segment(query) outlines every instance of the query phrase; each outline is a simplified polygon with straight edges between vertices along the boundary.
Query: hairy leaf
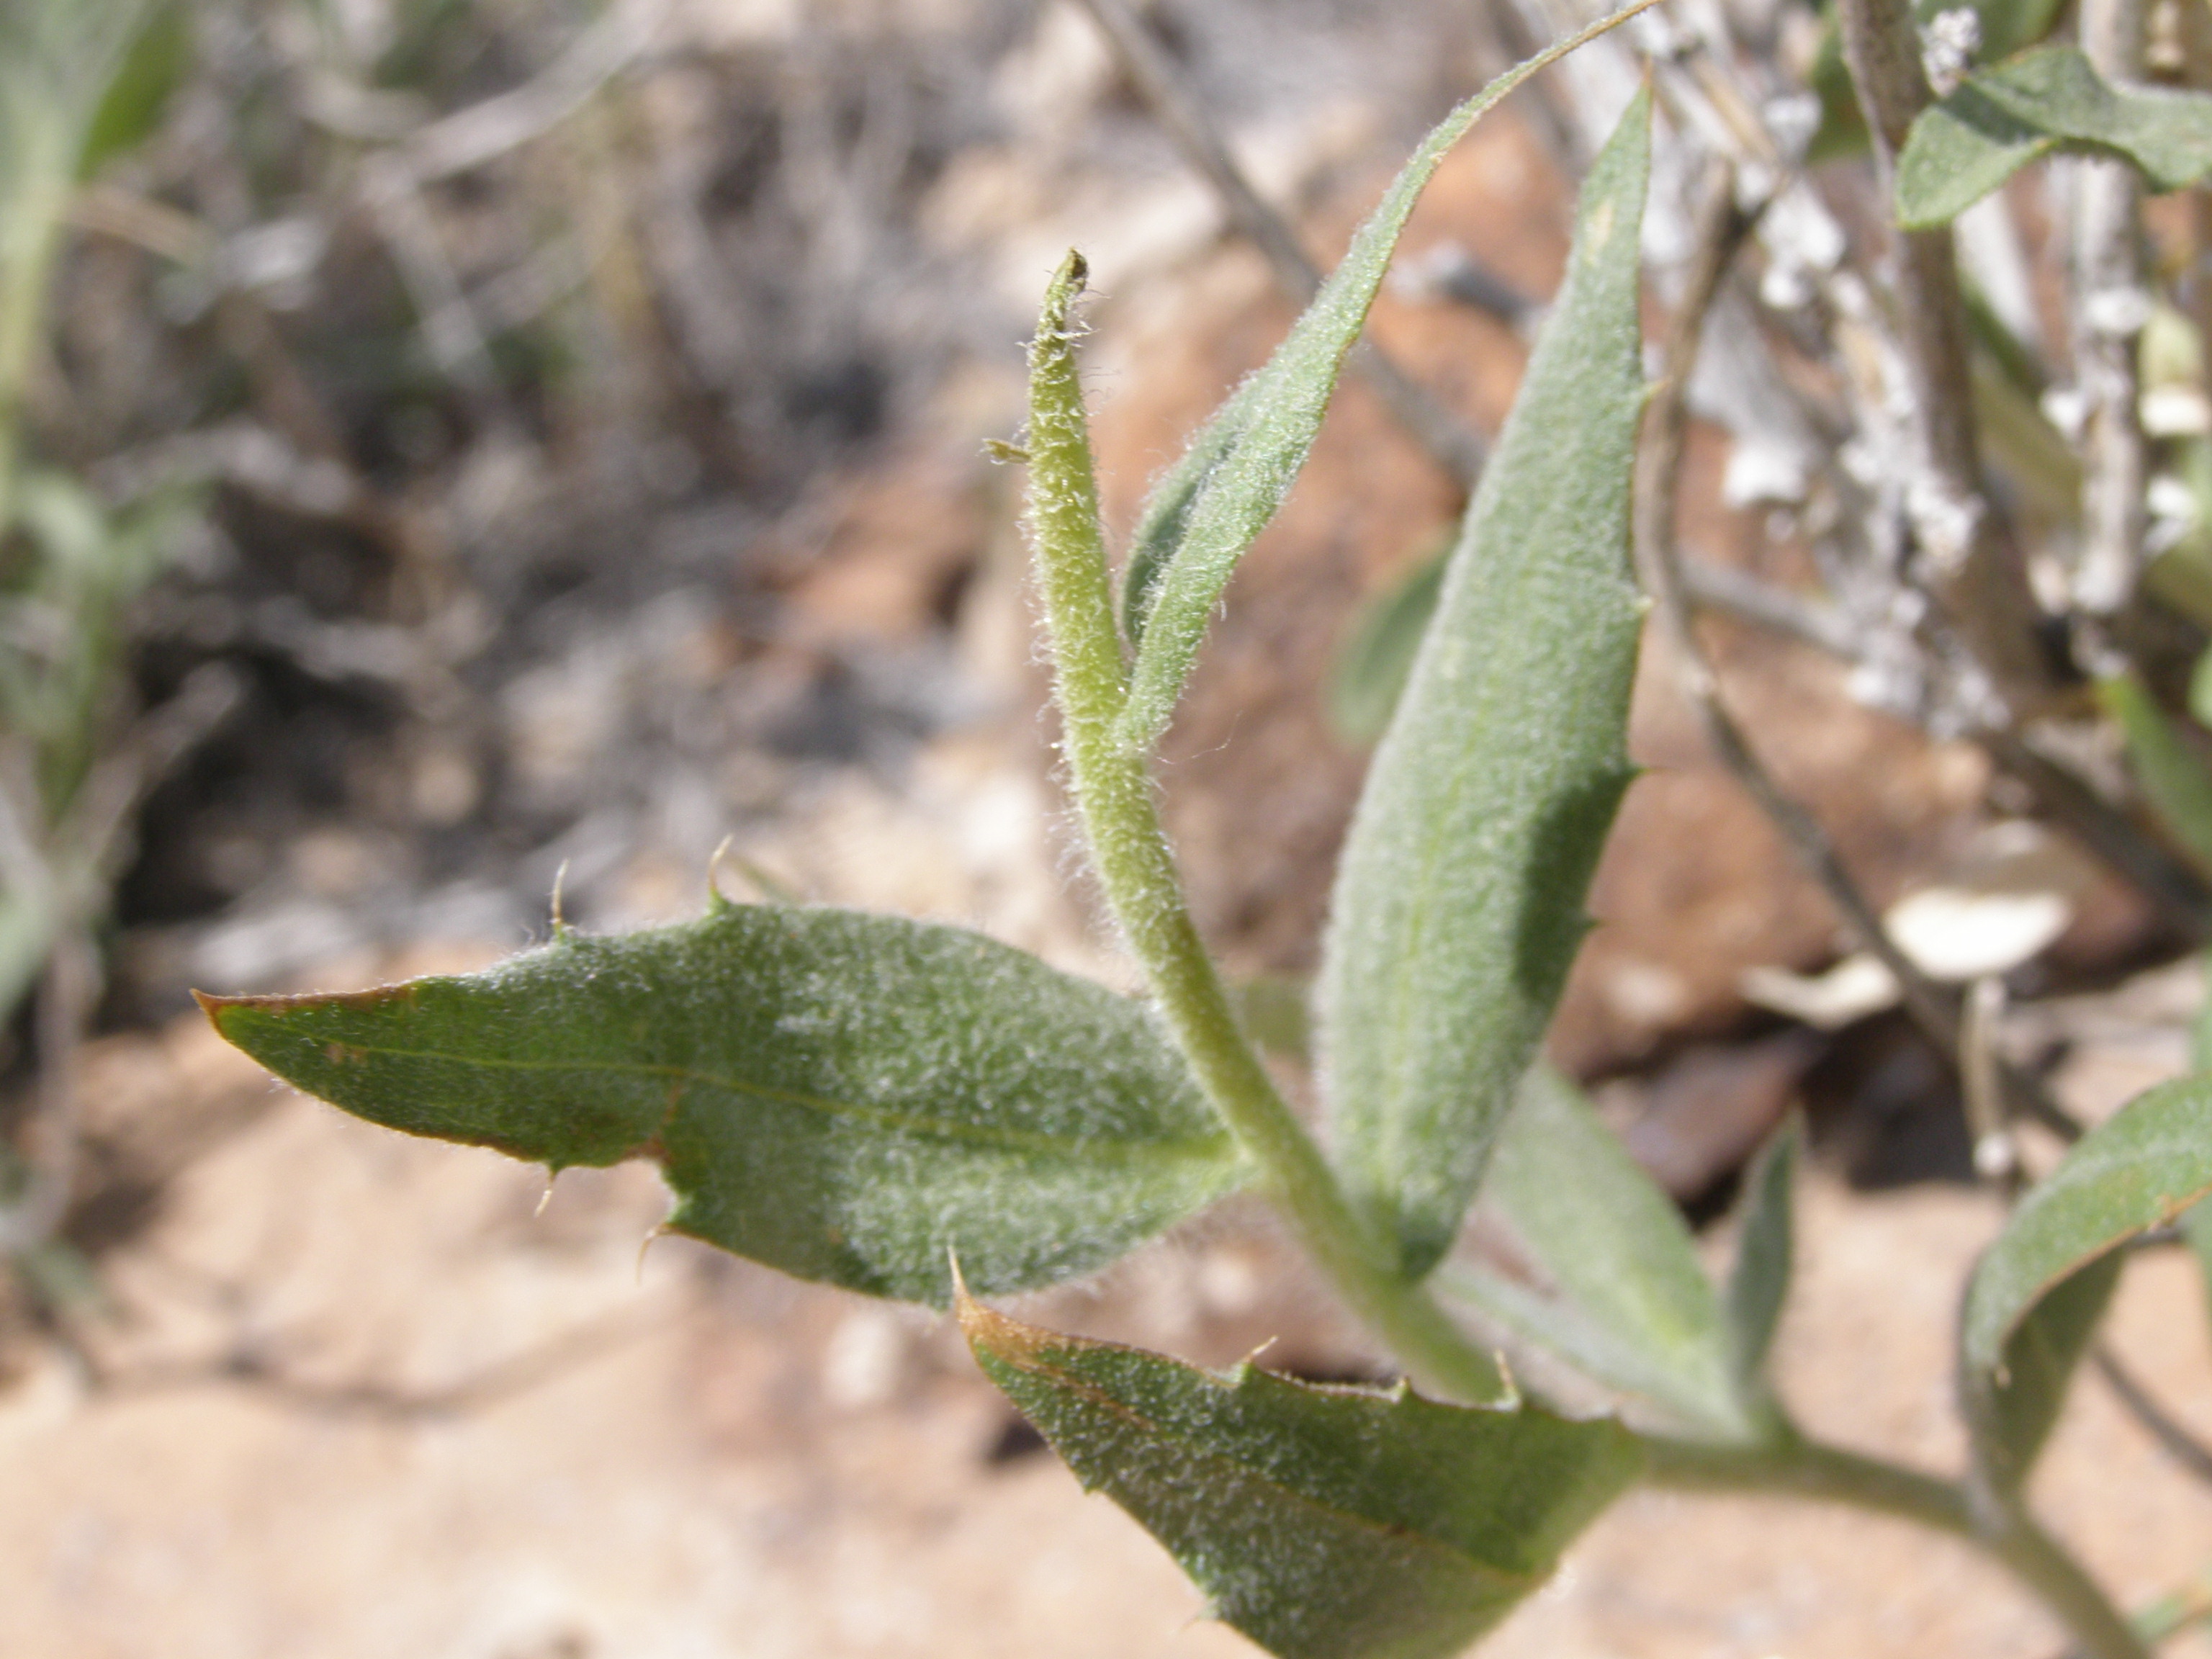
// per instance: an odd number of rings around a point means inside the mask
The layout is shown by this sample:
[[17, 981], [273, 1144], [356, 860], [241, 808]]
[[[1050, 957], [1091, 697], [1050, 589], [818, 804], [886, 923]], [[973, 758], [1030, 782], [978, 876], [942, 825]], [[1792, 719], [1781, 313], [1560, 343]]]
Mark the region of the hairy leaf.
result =
[[1897, 166], [1896, 204], [1899, 222], [1911, 229], [1945, 224], [2027, 163], [2056, 149], [2119, 156], [2140, 167], [2154, 191], [2179, 189], [2212, 173], [2212, 95], [2151, 88], [2116, 88], [2101, 79], [2079, 50], [2052, 46], [2021, 56], [1972, 76], [1917, 118]]
[[1802, 1134], [1794, 1117], [1770, 1139], [1745, 1175], [1738, 1242], [1727, 1289], [1726, 1307], [1736, 1397], [1748, 1404], [1768, 1399], [1767, 1360], [1792, 1277], [1794, 1266], [1794, 1184]]
[[836, 909], [719, 904], [698, 922], [606, 939], [571, 934], [484, 971], [345, 995], [202, 1000], [222, 1034], [286, 1079], [362, 1117], [410, 1133], [484, 1145], [558, 1169], [646, 1157], [659, 1162], [677, 1199], [670, 1227], [806, 1279], [943, 1306], [950, 1295], [946, 1251], [956, 1249], [973, 1282], [1008, 1290], [1045, 1284], [1094, 1268], [1238, 1184], [1243, 1167], [1152, 1017], [1143, 1006], [967, 931]]
[[1334, 665], [1328, 688], [1329, 715], [1338, 733], [1352, 743], [1372, 744], [1386, 729], [1407, 680], [1423, 635], [1435, 611], [1450, 547], [1447, 545], [1419, 560], [1406, 574], [1366, 605], [1358, 615]]
[[1637, 2], [1503, 75], [1451, 112], [1430, 132], [1353, 238], [1346, 255], [1267, 364], [1226, 400], [1155, 489], [1140, 515], [1124, 579], [1123, 623], [1137, 651], [1120, 736], [1131, 748], [1148, 748], [1168, 724], [1201, 641], [1237, 562], [1277, 511], [1306, 460], [1347, 352], [1358, 338], [1417, 198], [1446, 154], [1480, 116], [1535, 71], [1650, 3]]
[[2106, 678], [2096, 686], [2100, 702], [2121, 728], [2139, 785], [2172, 837], [2190, 854], [2201, 870], [2212, 873], [2212, 775], [2175, 730], [2139, 678], [2130, 673]]
[[1409, 1392], [1309, 1386], [1243, 1365], [1219, 1376], [1139, 1350], [1056, 1334], [1018, 1323], [963, 1297], [959, 1317], [980, 1364], [1053, 1444], [1087, 1490], [1103, 1491], [1158, 1538], [1212, 1600], [1214, 1614], [1283, 1659], [1442, 1659], [1460, 1652], [1547, 1577], [1561, 1551], [1641, 1470], [1636, 1438], [1611, 1420], [1571, 1421], [1529, 1407], [1499, 1409], [1439, 1405]]
[[1650, 161], [1650, 98], [1638, 96], [1585, 181], [1566, 279], [1541, 332], [1506, 428], [1472, 504], [1407, 689], [1372, 765], [1339, 870], [1320, 983], [1322, 1043], [1338, 1159], [1355, 1200], [1382, 1224], [1409, 1277], [1427, 1273], [1448, 1249], [1482, 1171], [1496, 1128], [1534, 1053], [1586, 925], [1583, 898], [1631, 771], [1622, 745], [1641, 610], [1626, 563], [1630, 473], [1642, 395], [1638, 295], [1639, 229]]
[[1970, 1418], [1993, 1470], [2008, 1480], [2022, 1476], [2057, 1413], [2065, 1382], [2118, 1273], [2116, 1248], [2142, 1231], [2172, 1220], [2212, 1188], [2212, 1075], [2200, 1074], [2155, 1087], [2136, 1098], [2076, 1144], [2047, 1179], [2031, 1190], [1975, 1268], [1963, 1310], [1960, 1352], [1961, 1382]]
[[1750, 1426], [1731, 1382], [1728, 1335], [1722, 1311], [1679, 1210], [1624, 1148], [1571, 1082], [1540, 1061], [1529, 1073], [1503, 1127], [1481, 1193], [1482, 1204], [1504, 1221], [1552, 1291], [1547, 1294], [1490, 1268], [1449, 1269], [1448, 1287], [1518, 1337], [1557, 1356], [1597, 1382], [1654, 1403], [1705, 1434], [1744, 1438]]

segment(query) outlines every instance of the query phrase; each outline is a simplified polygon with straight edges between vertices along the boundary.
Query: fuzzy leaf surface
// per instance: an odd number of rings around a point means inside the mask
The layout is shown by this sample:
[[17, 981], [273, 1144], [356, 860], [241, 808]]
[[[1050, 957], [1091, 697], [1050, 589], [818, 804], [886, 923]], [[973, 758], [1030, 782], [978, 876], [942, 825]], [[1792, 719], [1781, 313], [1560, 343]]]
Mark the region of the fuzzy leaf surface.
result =
[[2063, 1401], [2063, 1388], [2118, 1273], [2117, 1247], [2145, 1231], [2173, 1220], [2212, 1188], [2212, 1077], [2200, 1073], [2148, 1090], [2076, 1143], [2048, 1178], [2030, 1191], [1974, 1270], [1963, 1310], [1960, 1352], [1962, 1389], [1978, 1444], [1996, 1473], [2013, 1480], [2023, 1476]]
[[406, 1132], [489, 1146], [556, 1169], [646, 1157], [659, 1163], [677, 1200], [669, 1227], [787, 1272], [872, 1294], [946, 1305], [951, 1249], [975, 1284], [1014, 1291], [1091, 1270], [1239, 1184], [1244, 1166], [1146, 1007], [970, 932], [846, 910], [720, 904], [700, 921], [610, 938], [570, 934], [483, 971], [343, 995], [204, 1000], [221, 1034], [289, 1082], [359, 1116]]
[[1353, 237], [1345, 256], [1266, 365], [1227, 398], [1152, 494], [1140, 514], [1124, 577], [1122, 620], [1136, 653], [1120, 736], [1131, 748], [1146, 749], [1165, 729], [1212, 616], [1237, 562], [1273, 518], [1305, 463], [1349, 349], [1359, 336], [1419, 195], [1445, 155], [1480, 117], [1538, 70], [1649, 3], [1641, 0], [1501, 76], [1453, 110], [1426, 137]]
[[1218, 1375], [1145, 1351], [1057, 1334], [1019, 1323], [963, 1297], [959, 1317], [979, 1364], [1057, 1450], [1088, 1491], [1103, 1491], [1155, 1535], [1212, 1600], [1213, 1614], [1282, 1659], [1443, 1659], [1460, 1652], [1545, 1580], [1570, 1540], [1638, 1476], [1643, 1456], [1636, 1437], [1612, 1420], [1572, 1421], [1528, 1407], [1502, 1410], [1438, 1404], [1409, 1392], [1307, 1385], [1243, 1365]]
[[1513, 410], [1468, 512], [1407, 685], [1372, 764], [1339, 868], [1320, 981], [1322, 1046], [1338, 1162], [1354, 1200], [1376, 1218], [1410, 1278], [1429, 1272], [1449, 1246], [1588, 924], [1582, 907], [1590, 876], [1632, 772], [1622, 745], [1642, 610], [1627, 566], [1630, 476], [1643, 392], [1638, 299], [1639, 232], [1650, 156], [1648, 93], [1633, 100], [1584, 181], [1566, 278], [1536, 344]]
[[1599, 1382], [1656, 1404], [1703, 1432], [1735, 1439], [1748, 1431], [1730, 1378], [1729, 1340], [1723, 1312], [1680, 1211], [1623, 1147], [1573, 1083], [1541, 1061], [1531, 1070], [1502, 1130], [1480, 1195], [1486, 1209], [1504, 1222], [1553, 1292], [1548, 1294], [1487, 1268], [1450, 1269], [1449, 1288], [1520, 1338], [1555, 1355]]
[[2154, 192], [2178, 189], [2212, 174], [2212, 95], [2155, 88], [2115, 88], [2100, 77], [2083, 54], [2071, 47], [2051, 47], [2030, 52], [1974, 75], [1917, 118], [1897, 164], [1896, 210], [1899, 222], [1910, 229], [1943, 225], [2002, 183], [2021, 167], [2054, 150], [2119, 156], [2141, 168]]

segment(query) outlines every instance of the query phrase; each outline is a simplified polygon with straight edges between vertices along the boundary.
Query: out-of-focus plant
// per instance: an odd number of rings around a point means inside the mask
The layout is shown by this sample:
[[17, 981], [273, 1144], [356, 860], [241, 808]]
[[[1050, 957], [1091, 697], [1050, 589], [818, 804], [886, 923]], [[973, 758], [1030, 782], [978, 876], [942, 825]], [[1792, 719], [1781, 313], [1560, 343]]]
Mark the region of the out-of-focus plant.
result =
[[204, 678], [154, 722], [134, 721], [127, 682], [130, 606], [174, 547], [196, 506], [188, 492], [162, 489], [120, 505], [102, 501], [82, 479], [36, 460], [24, 428], [56, 275], [80, 187], [104, 162], [142, 141], [159, 118], [189, 43], [182, 10], [140, 0], [33, 0], [0, 15], [0, 1028], [12, 1023], [27, 994], [40, 988], [35, 1046], [41, 1082], [27, 1159], [0, 1161], [0, 1253], [16, 1254], [46, 1246], [67, 1203], [70, 1159], [71, 1056], [98, 986], [93, 937], [126, 846], [133, 807], [167, 755], [228, 701], [222, 683]]
[[[2140, 192], [2212, 171], [2202, 94], [2132, 90], [2124, 0], [2088, 0], [2081, 43], [1975, 68], [1976, 38], [2028, 46], [2056, 21], [2040, 0], [1919, 15], [1903, 0], [1842, 0], [1832, 33], [1880, 185], [1888, 289], [1880, 305], [1800, 169], [1818, 104], [1725, 39], [1653, 32], [1646, 85], [1614, 105], [1583, 182], [1567, 273], [1440, 574], [1391, 594], [1349, 653], [1342, 707], [1383, 732], [1341, 860], [1315, 1000], [1326, 1146], [1291, 1111], [1194, 927], [1157, 810], [1154, 755], [1233, 572], [1297, 477], [1421, 185], [1468, 125], [1540, 65], [1524, 64], [1453, 112], [1414, 155], [1268, 364], [1228, 398], [1147, 501], [1118, 583], [1106, 554], [1078, 362], [1085, 262], [1072, 255], [1050, 285], [1030, 355], [1030, 514], [1066, 765], [1097, 879], [1150, 996], [1133, 1002], [962, 931], [831, 909], [714, 902], [692, 925], [610, 939], [571, 933], [489, 971], [348, 995], [206, 999], [218, 1030], [286, 1079], [368, 1120], [561, 1167], [651, 1158], [677, 1195], [671, 1227], [807, 1279], [957, 1310], [977, 1359], [1089, 1486], [1107, 1492], [1172, 1550], [1233, 1626], [1290, 1659], [1426, 1659], [1466, 1648], [1540, 1581], [1581, 1527], [1635, 1481], [1838, 1501], [1960, 1537], [2009, 1571], [2093, 1659], [2141, 1659], [2172, 1611], [2135, 1626], [2033, 1512], [2027, 1486], [2132, 1247], [2212, 1192], [2212, 1073], [2163, 1084], [2087, 1131], [2002, 1059], [1979, 1013], [1903, 952], [1808, 814], [1777, 787], [1724, 708], [1692, 624], [1674, 529], [1690, 371], [1756, 223], [1770, 232], [1761, 300], [1834, 386], [1811, 536], [1850, 630], [1789, 598], [1702, 578], [1697, 593], [1855, 657], [1867, 698], [1986, 744], [2186, 927], [2212, 916], [2193, 859], [2212, 860], [2212, 787], [2154, 698], [2157, 465], [2141, 420], [2137, 349], [2158, 278], [2142, 267]], [[1631, 774], [1624, 737], [1641, 623], [1631, 544], [1716, 745], [1814, 866], [1917, 1022], [1956, 1054], [1979, 1112], [1984, 1169], [2017, 1203], [1965, 1287], [1956, 1352], [1966, 1467], [1943, 1477], [1824, 1444], [1797, 1425], [1770, 1362], [1794, 1262], [1795, 1132], [1778, 1134], [1747, 1171], [1732, 1271], [1716, 1285], [1677, 1211], [1536, 1051], [1583, 932], [1586, 888]], [[1313, 1388], [1244, 1365], [1225, 1375], [1018, 1324], [976, 1301], [1084, 1273], [1233, 1189], [1266, 1196], [1410, 1378], [1394, 1391]], [[1963, 286], [1949, 220], [2018, 167], [2052, 150], [2077, 155], [2075, 416], [2069, 419], [2000, 301]], [[1644, 384], [1640, 276], [1662, 141], [1697, 199], [1665, 202], [1686, 231], [1657, 386]], [[2095, 719], [2100, 693], [2167, 832], [2063, 772], [2047, 754], [2051, 724]], [[1580, 1417], [1538, 1401], [1447, 1307], [1446, 1297], [1617, 1408]], [[1522, 1246], [1519, 1273], [1462, 1251], [1463, 1223], [1478, 1197]], [[2027, 1115], [2075, 1141], [2032, 1182], [2014, 1127]]]

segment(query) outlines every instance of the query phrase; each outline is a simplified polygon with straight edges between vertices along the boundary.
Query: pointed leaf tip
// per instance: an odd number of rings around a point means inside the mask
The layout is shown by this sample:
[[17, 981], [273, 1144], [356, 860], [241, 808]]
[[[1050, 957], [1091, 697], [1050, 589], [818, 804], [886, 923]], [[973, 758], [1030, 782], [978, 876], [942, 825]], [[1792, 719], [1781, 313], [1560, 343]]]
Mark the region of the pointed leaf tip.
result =
[[1529, 76], [1656, 3], [1637, 0], [1501, 75], [1450, 112], [1426, 136], [1355, 234], [1346, 253], [1266, 364], [1224, 401], [1147, 499], [1134, 534], [1121, 588], [1121, 628], [1136, 648], [1128, 702], [1117, 726], [1120, 740], [1131, 750], [1148, 750], [1166, 729], [1213, 614], [1237, 563], [1279, 508], [1310, 453], [1346, 356], [1361, 332], [1418, 198], [1445, 156], [1480, 117]]
[[692, 923], [611, 939], [575, 933], [478, 974], [417, 981], [351, 995], [202, 1000], [223, 1036], [299, 1087], [387, 1127], [495, 1148], [531, 1162], [599, 1166], [640, 1156], [659, 1163], [677, 1200], [669, 1227], [808, 1279], [943, 1306], [951, 1294], [948, 1248], [980, 1290], [1017, 1290], [1088, 1272], [1242, 1183], [1248, 1170], [1144, 1006], [965, 931], [833, 909], [730, 905]]
[[1528, 1407], [1504, 1410], [1439, 1405], [1400, 1384], [1389, 1389], [1308, 1385], [1243, 1364], [1221, 1376], [1137, 1349], [1056, 1334], [967, 1304], [961, 1315], [978, 1363], [1059, 1452], [1087, 1490], [1103, 1491], [1156, 1536], [1212, 1600], [1215, 1615], [1283, 1659], [1448, 1659], [1494, 1625], [1550, 1573], [1562, 1549], [1641, 1471], [1641, 1445], [1615, 1422], [1573, 1422]]

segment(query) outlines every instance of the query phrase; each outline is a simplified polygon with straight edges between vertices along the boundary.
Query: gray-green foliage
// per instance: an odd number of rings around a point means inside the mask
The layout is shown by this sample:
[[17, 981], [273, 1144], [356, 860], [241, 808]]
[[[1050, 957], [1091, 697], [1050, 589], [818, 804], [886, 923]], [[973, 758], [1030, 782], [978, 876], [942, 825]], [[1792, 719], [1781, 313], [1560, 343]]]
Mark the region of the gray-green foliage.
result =
[[1643, 393], [1638, 304], [1638, 236], [1650, 160], [1649, 95], [1638, 95], [1584, 183], [1566, 278], [1534, 351], [1519, 398], [1468, 516], [1413, 674], [1372, 765], [1339, 869], [1321, 979], [1322, 1048], [1338, 1164], [1355, 1199], [1389, 1237], [1407, 1275], [1425, 1273], [1451, 1244], [1514, 1087], [1533, 1056], [1585, 927], [1584, 891], [1630, 773], [1622, 743], [1642, 611], [1627, 565], [1630, 465]]
[[0, 741], [15, 793], [9, 802], [40, 873], [0, 872], [0, 1023], [7, 1021], [40, 970], [58, 933], [100, 908], [109, 847], [78, 812], [80, 787], [115, 731], [127, 636], [125, 611], [176, 541], [191, 507], [185, 494], [166, 490], [119, 508], [102, 502], [69, 475], [22, 463], [21, 411], [71, 202], [82, 181], [104, 161], [145, 137], [160, 118], [191, 45], [187, 20], [180, 8], [153, 0], [23, 0], [0, 9]]
[[1243, 1364], [1219, 1376], [1141, 1351], [1036, 1330], [963, 1300], [960, 1316], [981, 1364], [1048, 1438], [1088, 1489], [1104, 1492], [1154, 1534], [1212, 1598], [1214, 1614], [1284, 1659], [1448, 1659], [1491, 1627], [1547, 1577], [1566, 1543], [1634, 1479], [1642, 1461], [1635, 1437], [1613, 1421], [1570, 1421], [1530, 1407], [1506, 1410], [1440, 1405], [1407, 1392], [1307, 1386]]
[[2174, 190], [2212, 174], [2212, 96], [2154, 88], [2114, 88], [2100, 77], [2080, 51], [2052, 47], [2028, 53], [1974, 75], [1917, 118], [1897, 164], [1896, 208], [1899, 222], [1910, 228], [1945, 224], [2030, 161], [2057, 150], [2118, 156], [2135, 163], [2154, 191]]
[[2203, 870], [2212, 873], [2212, 776], [2136, 675], [2125, 673], [2108, 677], [2097, 686], [2099, 700], [2121, 731], [2139, 786], [2172, 836]]
[[1960, 1374], [1966, 1403], [1986, 1466], [2008, 1484], [2022, 1480], [2063, 1402], [2064, 1388], [2118, 1274], [2118, 1248], [2142, 1232], [2175, 1219], [2212, 1188], [2212, 1076], [2199, 1074], [2153, 1088], [2077, 1142], [2050, 1176], [2030, 1191], [1976, 1267], [1963, 1308]]
[[1419, 193], [1445, 155], [1479, 118], [1532, 74], [1593, 33], [1588, 31], [1499, 76], [1432, 129], [1352, 239], [1346, 255], [1269, 361], [1226, 400], [1152, 494], [1139, 518], [1124, 578], [1122, 611], [1125, 628], [1136, 650], [1121, 736], [1134, 747], [1147, 747], [1167, 726], [1211, 618], [1238, 560], [1273, 516], [1304, 465], [1334, 389], [1344, 358], [1357, 340]]
[[[1865, 153], [1869, 137], [1844, 59], [1832, 0], [1823, 8], [1822, 28], [1808, 79], [1821, 104], [1821, 121], [1808, 146], [1808, 159], [1815, 163]], [[2052, 30], [2064, 9], [2063, 0], [1969, 0], [1978, 24], [1980, 57], [1985, 61], [1998, 61], [2043, 40]], [[1912, 0], [1915, 21], [1924, 29], [1938, 15], [1954, 9], [1953, 0]]]
[[670, 1227], [806, 1278], [942, 1306], [949, 1298], [948, 1250], [979, 1288], [1024, 1289], [1091, 1270], [1241, 1183], [1245, 1168], [1143, 1006], [965, 931], [835, 909], [717, 905], [699, 922], [611, 939], [570, 934], [483, 972], [349, 995], [209, 1000], [219, 1030], [278, 1074], [359, 1115], [410, 1133], [490, 1146], [556, 1169], [645, 1157], [658, 1161], [678, 1199]]
[[1436, 610], [1450, 548], [1449, 544], [1418, 559], [1411, 568], [1359, 611], [1334, 665], [1328, 688], [1330, 718], [1339, 734], [1353, 743], [1371, 744], [1385, 732], [1410, 674], [1423, 636]]
[[1758, 1412], [1771, 1395], [1766, 1368], [1795, 1267], [1795, 1182], [1802, 1133], [1793, 1118], [1767, 1142], [1745, 1175], [1736, 1252], [1726, 1286], [1725, 1304], [1735, 1397], [1747, 1412]]
[[1505, 1224], [1540, 1285], [1486, 1266], [1452, 1268], [1448, 1285], [1521, 1341], [1541, 1349], [1612, 1389], [1648, 1402], [1701, 1435], [1732, 1440], [1751, 1437], [1754, 1420], [1735, 1380], [1726, 1318], [1678, 1208], [1628, 1154], [1572, 1083], [1541, 1063], [1530, 1072], [1503, 1127], [1481, 1191], [1484, 1209]]

